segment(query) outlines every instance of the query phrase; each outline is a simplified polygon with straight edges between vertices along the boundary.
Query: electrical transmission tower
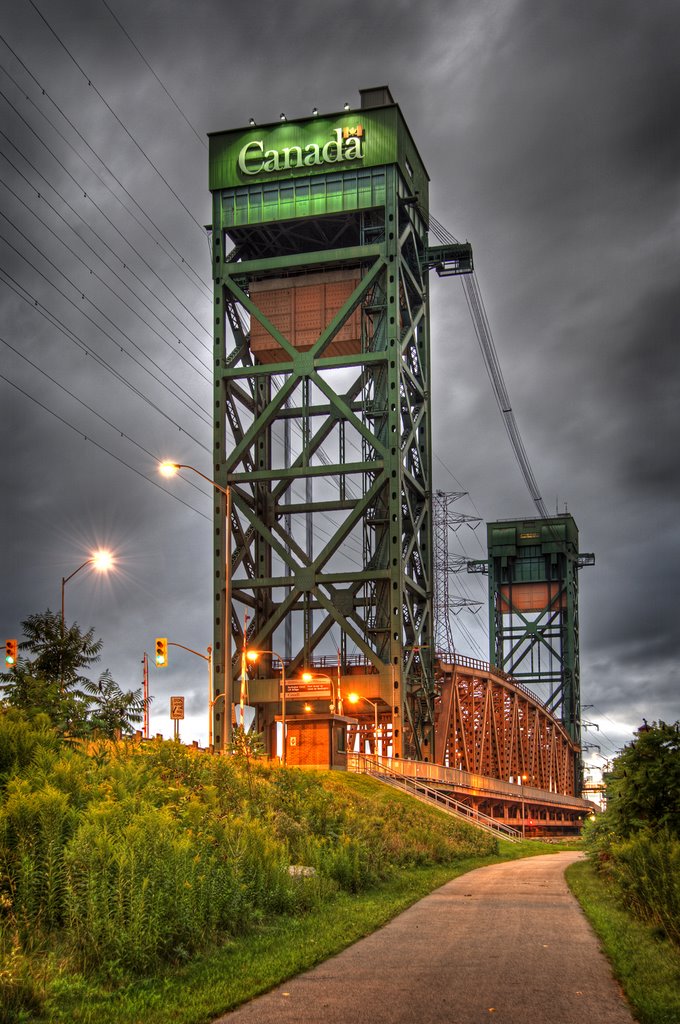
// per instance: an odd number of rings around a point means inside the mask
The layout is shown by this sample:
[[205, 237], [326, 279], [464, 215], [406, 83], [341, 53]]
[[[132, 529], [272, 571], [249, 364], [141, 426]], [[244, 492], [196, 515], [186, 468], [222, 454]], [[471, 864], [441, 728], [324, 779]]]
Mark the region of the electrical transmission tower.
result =
[[458, 596], [451, 598], [449, 588], [449, 577], [451, 573], [465, 571], [468, 560], [464, 555], [449, 555], [449, 530], [457, 531], [462, 524], [478, 524], [481, 518], [453, 511], [451, 507], [454, 502], [467, 495], [467, 492], [444, 492], [438, 489], [433, 498], [433, 542], [434, 564], [434, 633], [435, 653], [445, 655], [452, 655], [456, 650], [451, 628], [450, 611], [455, 608], [470, 607], [478, 608], [482, 603]]

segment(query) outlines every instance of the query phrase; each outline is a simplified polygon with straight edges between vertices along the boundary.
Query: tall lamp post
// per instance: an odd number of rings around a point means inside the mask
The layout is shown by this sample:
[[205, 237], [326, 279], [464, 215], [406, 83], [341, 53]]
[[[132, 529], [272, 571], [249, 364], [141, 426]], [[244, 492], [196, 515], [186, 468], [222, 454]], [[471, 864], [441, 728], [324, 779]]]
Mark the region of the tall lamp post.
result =
[[347, 699], [350, 704], [356, 704], [362, 700], [371, 705], [374, 710], [374, 734], [375, 754], [377, 757], [378, 714], [378, 703], [364, 696], [352, 692], [347, 695]]
[[232, 497], [230, 486], [224, 487], [191, 465], [177, 463], [170, 461], [163, 461], [159, 467], [160, 474], [168, 478], [173, 476], [180, 470], [187, 469], [193, 472], [226, 497], [225, 561], [225, 597], [224, 620], [224, 710], [223, 753], [232, 738], [231, 710], [233, 702], [233, 678], [231, 644], [231, 520]]
[[522, 837], [524, 840], [526, 831], [525, 800], [524, 786], [528, 778], [527, 774], [521, 774], [521, 793], [522, 815]]
[[60, 663], [61, 667], [60, 676], [60, 685], [63, 691], [64, 682], [63, 673], [63, 644], [65, 633], [65, 586], [74, 576], [87, 566], [92, 565], [98, 572], [108, 572], [114, 565], [114, 559], [111, 553], [105, 550], [99, 550], [95, 552], [67, 577], [62, 577], [61, 584], [61, 632], [62, 650], [60, 654]]
[[247, 661], [256, 662], [259, 657], [264, 654], [272, 655], [278, 659], [281, 666], [281, 693], [282, 715], [282, 764], [286, 766], [286, 687], [285, 664], [284, 660], [276, 651], [270, 650], [248, 650], [246, 654]]

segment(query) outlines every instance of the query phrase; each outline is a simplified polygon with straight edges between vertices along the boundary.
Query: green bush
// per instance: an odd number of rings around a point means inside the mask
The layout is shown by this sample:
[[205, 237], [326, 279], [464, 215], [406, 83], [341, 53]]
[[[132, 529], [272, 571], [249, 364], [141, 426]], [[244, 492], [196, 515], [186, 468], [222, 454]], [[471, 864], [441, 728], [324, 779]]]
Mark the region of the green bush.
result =
[[680, 944], [680, 841], [667, 831], [656, 836], [643, 832], [628, 840], [612, 845], [608, 872], [620, 890], [626, 903], [638, 917], [656, 925], [673, 941]]
[[[152, 972], [165, 963], [178, 962], [226, 936], [237, 936], [272, 914], [305, 913], [342, 890], [358, 893], [403, 867], [449, 863], [462, 856], [496, 853], [496, 840], [368, 779], [339, 773], [318, 773], [272, 766], [238, 757], [211, 757], [173, 743], [65, 743], [13, 712], [0, 716], [0, 733], [11, 737], [11, 753], [4, 759], [4, 787], [0, 786], [0, 910], [22, 954], [40, 945], [70, 952], [84, 971], [102, 971], [110, 977]], [[300, 865], [314, 870], [290, 873], [290, 867]]]
[[615, 761], [611, 773], [605, 777], [607, 785], [607, 811], [584, 828], [584, 841], [598, 868], [628, 907], [641, 919], [653, 923], [675, 942], [680, 944], [680, 723], [671, 726], [662, 722], [649, 726], [645, 724], [636, 734], [636, 739], [626, 747]]
[[230, 861], [191, 833], [166, 809], [141, 807], [131, 816], [96, 812], [83, 823], [66, 850], [66, 907], [70, 940], [83, 966], [123, 967], [143, 974], [164, 961], [181, 960], [205, 944], [220, 931], [227, 931], [240, 920], [241, 886]]

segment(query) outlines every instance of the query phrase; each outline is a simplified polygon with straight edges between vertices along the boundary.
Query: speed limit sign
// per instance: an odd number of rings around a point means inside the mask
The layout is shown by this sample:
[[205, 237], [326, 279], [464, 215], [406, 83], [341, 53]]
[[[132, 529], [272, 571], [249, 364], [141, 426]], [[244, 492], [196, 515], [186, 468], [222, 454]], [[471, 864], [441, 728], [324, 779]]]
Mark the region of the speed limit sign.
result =
[[184, 720], [184, 696], [171, 696], [170, 701], [170, 716], [171, 720]]

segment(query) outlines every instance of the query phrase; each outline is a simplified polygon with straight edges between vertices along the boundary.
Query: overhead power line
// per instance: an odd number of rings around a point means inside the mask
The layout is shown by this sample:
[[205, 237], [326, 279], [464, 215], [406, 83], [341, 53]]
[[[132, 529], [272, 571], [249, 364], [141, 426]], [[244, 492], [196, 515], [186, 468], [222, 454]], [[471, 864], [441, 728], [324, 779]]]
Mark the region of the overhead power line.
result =
[[[174, 245], [148, 213], [136, 200], [106, 162], [86, 139], [64, 111], [40, 82], [1, 33], [0, 39], [46, 99], [50, 102], [67, 124], [136, 208], [175, 254], [176, 259], [164, 248], [165, 253], [185, 275], [195, 287], [200, 288], [208, 298], [212, 298], [211, 291], [191, 264]], [[54, 123], [28, 95], [10, 72], [3, 67], [4, 72], [31, 105], [97, 178], [116, 200], [149, 236], [157, 246], [163, 248], [158, 240], [102, 178], [93, 166], [73, 145]], [[193, 279], [187, 271], [191, 272]]]
[[[549, 519], [549, 514], [540, 494], [514, 415], [496, 351], [491, 330], [476, 276], [473, 272], [462, 276], [462, 281], [467, 303], [488, 374], [511, 445], [529, 492], [541, 516]], [[430, 214], [429, 219], [429, 227], [440, 241], [452, 243], [459, 241]]]
[[196, 438], [180, 424], [151, 400], [148, 396], [105, 360], [69, 327], [61, 321], [36, 298], [30, 295], [26, 289], [4, 269], [0, 266], [0, 275], [7, 279], [5, 282], [12, 291], [45, 319], [84, 354], [92, 357], [95, 361], [141, 400], [208, 453], [212, 450]]
[[202, 236], [206, 236], [204, 226], [198, 221], [159, 169], [140, 145], [79, 63], [33, 0], [27, 0], [33, 8], [85, 79], [88, 85], [96, 94], [139, 152], [160, 178], [177, 201], [200, 231]]
[[139, 476], [190, 509], [211, 522], [211, 517], [195, 508], [172, 492], [165, 488], [152, 478], [147, 476], [139, 470], [90, 437], [63, 417], [58, 414], [4, 375], [0, 373], [0, 378], [16, 390], [84, 439]]
[[[0, 182], [23, 207], [30, 214], [37, 220], [40, 225], [54, 237], [56, 241], [98, 281], [106, 288], [135, 316], [165, 344], [205, 381], [211, 383], [209, 376], [202, 372], [200, 365], [196, 366], [187, 359], [182, 353], [177, 351], [166, 338], [157, 330], [114, 289], [104, 278], [91, 268], [81, 256], [65, 242], [63, 238], [56, 232], [5, 182], [0, 180]], [[164, 328], [176, 339], [179, 345], [185, 345], [168, 327]], [[7, 218], [17, 232], [19, 230], [16, 223]], [[35, 248], [35, 243], [28, 240]], [[5, 216], [0, 210], [0, 215]], [[24, 238], [23, 232], [19, 232]], [[152, 310], [146, 307], [154, 315]]]
[[[201, 411], [196, 400], [188, 396], [198, 408], [194, 408], [178, 394], [173, 389], [162, 377], [157, 376], [99, 324], [74, 302], [75, 301], [53, 282], [0, 232], [0, 239], [33, 270], [63, 298], [72, 306], [130, 359], [163, 388], [177, 401], [183, 405], [193, 414], [207, 423], [211, 422], [209, 417]], [[115, 328], [159, 371], [163, 375], [163, 369], [119, 328]], [[59, 271], [62, 277], [75, 289], [74, 285], [63, 273]], [[43, 256], [50, 265], [57, 269], [55, 265], [47, 257]], [[188, 395], [180, 385], [174, 385], [179, 390]]]
[[[0, 89], [0, 95], [13, 110], [17, 116], [53, 158], [76, 187], [81, 192], [83, 197], [93, 205], [104, 219], [122, 240], [135, 254], [159, 282], [172, 294], [175, 299], [207, 334], [208, 333], [190, 308], [168, 287], [166, 283], [129, 239], [117, 226], [104, 210], [88, 192], [86, 188], [78, 181], [56, 154], [47, 144], [37, 130], [28, 122], [4, 93]], [[4, 132], [1, 132], [3, 136], [16, 150], [20, 152]]]
[[[177, 315], [160, 296], [156, 294], [136, 272], [94, 229], [46, 178], [14, 143], [0, 129], [0, 134], [47, 186], [102, 245], [121, 266], [127, 272], [169, 313], [172, 318], [206, 350], [210, 351], [207, 345], [182, 322]], [[11, 166], [41, 202], [45, 203], [55, 215], [111, 274], [137, 299], [180, 344], [185, 344], [144, 300], [86, 240], [78, 234], [70, 223], [16, 165], [5, 153], [0, 152], [0, 156]], [[171, 290], [167, 289], [178, 302], [177, 297]]]
[[102, 0], [102, 2], [112, 17], [151, 73], [194, 134], [203, 147], [207, 149], [207, 144], [205, 140], [197, 131], [187, 116], [176, 101], [156, 72], [124, 27], [109, 5], [106, 0]]

